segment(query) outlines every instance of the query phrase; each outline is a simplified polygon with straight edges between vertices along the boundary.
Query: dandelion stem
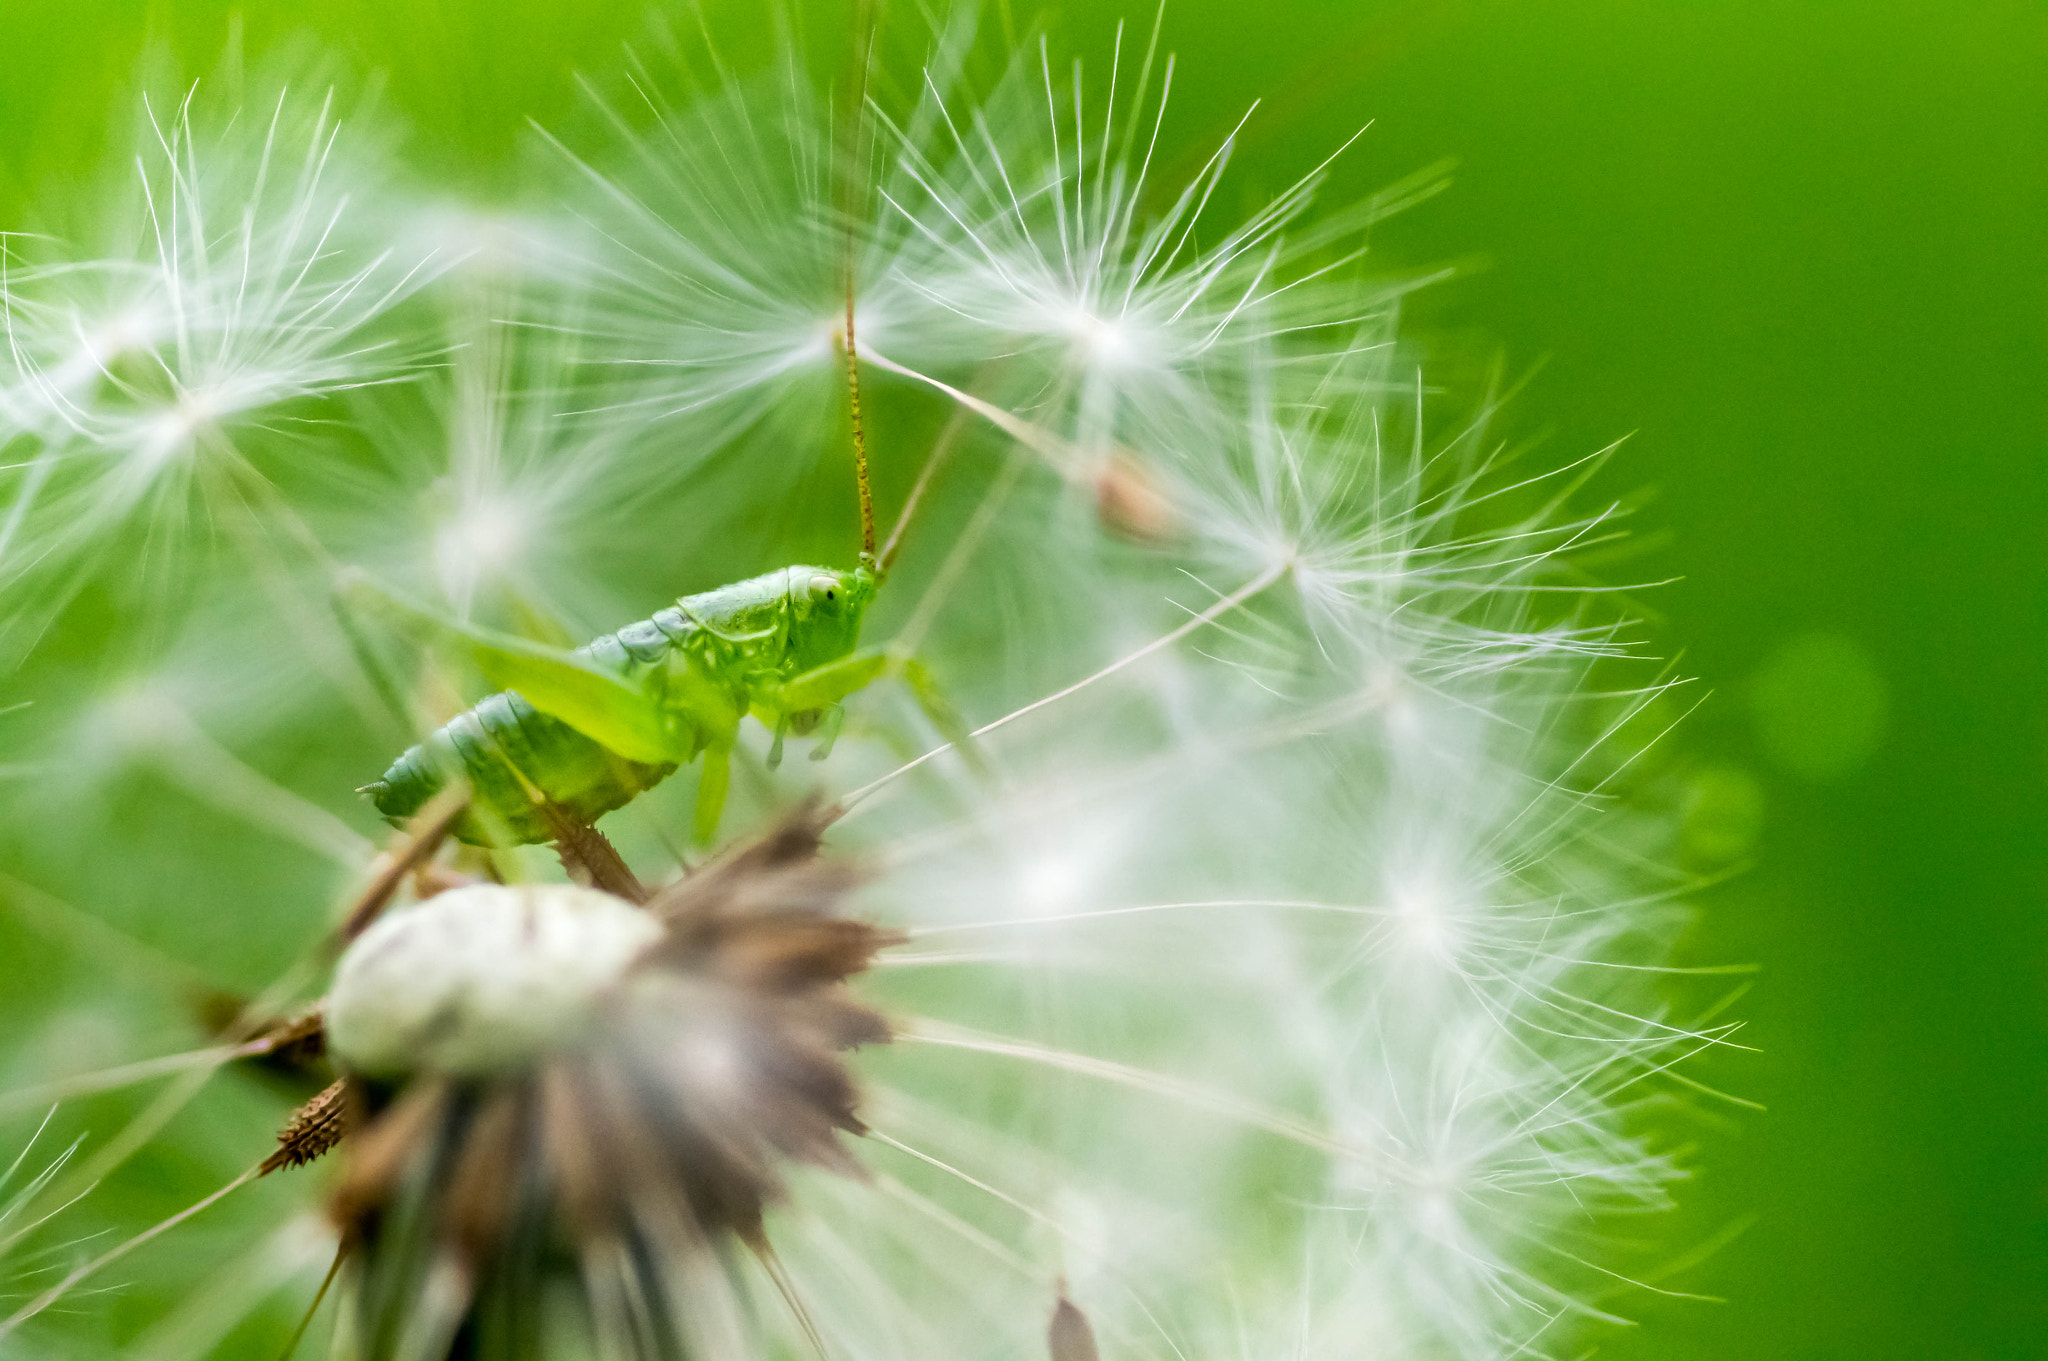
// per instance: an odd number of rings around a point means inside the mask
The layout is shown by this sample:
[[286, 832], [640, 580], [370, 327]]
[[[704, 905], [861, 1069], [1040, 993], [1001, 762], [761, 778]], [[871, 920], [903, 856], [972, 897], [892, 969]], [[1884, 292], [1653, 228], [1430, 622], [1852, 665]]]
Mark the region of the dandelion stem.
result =
[[166, 701], [150, 705], [150, 717], [161, 729], [146, 751], [159, 771], [198, 798], [344, 866], [359, 865], [374, 849], [374, 844], [334, 814], [263, 775], [207, 733], [183, 709]]
[[[1306, 900], [1279, 899], [1214, 899], [1192, 901], [1148, 904], [962, 923], [950, 923], [906, 930], [905, 936], [914, 940], [937, 935], [998, 929], [1025, 928], [1163, 912], [1204, 909], [1298, 910], [1375, 917], [1387, 915], [1389, 909]], [[906, 957], [898, 955], [893, 958], [899, 963]]]
[[956, 411], [939, 435], [899, 513], [897, 520], [880, 551], [879, 566], [884, 574], [893, 567], [902, 542], [925, 495], [940, 469], [948, 459], [963, 427], [967, 413], [964, 409]]
[[[974, 730], [970, 735], [977, 739], [1019, 718], [1068, 697], [1153, 654], [1259, 594], [1288, 571], [1292, 563], [1284, 561], [1272, 566], [1241, 588], [1194, 615], [1174, 629], [1081, 680], [1037, 700]], [[843, 797], [838, 804], [843, 817], [878, 790], [953, 747], [948, 741]]]
[[249, 1045], [219, 1045], [196, 1050], [162, 1056], [108, 1069], [44, 1083], [0, 1095], [0, 1117], [10, 1116], [21, 1110], [84, 1095], [106, 1091], [197, 1068], [212, 1069], [253, 1051]]
[[201, 1200], [73, 1270], [70, 1274], [0, 1324], [0, 1342], [4, 1340], [24, 1323], [50, 1306], [76, 1285], [133, 1250], [183, 1223], [257, 1177], [260, 1168], [253, 1167]]
[[1016, 440], [1040, 455], [1056, 470], [1069, 477], [1076, 473], [1082, 461], [1071, 445], [996, 405], [943, 381], [897, 363], [869, 348], [861, 347], [869, 362], [884, 370], [925, 383], [983, 417]]
[[341, 1268], [347, 1254], [347, 1242], [338, 1245], [331, 1264], [317, 1292], [280, 1357], [280, 1361], [291, 1361]]
[[1107, 1081], [1187, 1105], [1321, 1152], [1369, 1166], [1383, 1165], [1388, 1159], [1367, 1149], [1341, 1141], [1290, 1114], [1270, 1110], [1235, 1095], [1167, 1075], [1112, 1061], [1005, 1037], [984, 1036], [962, 1028], [929, 1022], [899, 1027], [896, 1038], [1022, 1060]]

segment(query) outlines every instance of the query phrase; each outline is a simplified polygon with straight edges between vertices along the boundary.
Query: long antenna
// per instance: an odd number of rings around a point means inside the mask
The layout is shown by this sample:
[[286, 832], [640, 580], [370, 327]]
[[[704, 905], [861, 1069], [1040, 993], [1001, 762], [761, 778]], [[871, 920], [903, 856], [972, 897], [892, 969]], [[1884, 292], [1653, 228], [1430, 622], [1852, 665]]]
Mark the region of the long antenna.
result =
[[845, 327], [845, 352], [857, 483], [862, 530], [862, 559], [871, 561], [876, 558], [876, 542], [871, 489], [860, 403], [860, 391], [854, 320], [855, 304], [850, 258], [846, 294]]
[[847, 140], [852, 144], [846, 186], [845, 251], [845, 307], [844, 342], [856, 475], [862, 530], [861, 562], [876, 566], [876, 541], [871, 488], [861, 407], [855, 319], [855, 219], [859, 204], [856, 187], [863, 172], [861, 160], [867, 78], [872, 55], [876, 23], [867, 5], [856, 0], [853, 6], [855, 60], [859, 63], [852, 93]]

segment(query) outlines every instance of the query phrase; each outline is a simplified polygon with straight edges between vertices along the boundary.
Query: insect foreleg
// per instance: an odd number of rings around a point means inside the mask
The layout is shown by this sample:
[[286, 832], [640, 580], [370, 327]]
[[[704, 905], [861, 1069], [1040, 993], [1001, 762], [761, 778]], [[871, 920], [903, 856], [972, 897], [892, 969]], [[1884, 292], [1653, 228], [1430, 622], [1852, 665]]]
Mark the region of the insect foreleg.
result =
[[790, 734], [802, 737], [822, 733], [811, 750], [810, 760], [823, 760], [828, 755], [842, 725], [844, 712], [842, 705], [834, 704], [821, 709], [780, 712], [765, 708], [759, 715], [764, 723], [772, 729], [773, 739], [765, 760], [770, 771], [778, 768], [782, 759], [785, 737]]
[[791, 678], [774, 691], [776, 705], [783, 714], [835, 708], [841, 699], [887, 675], [903, 679], [921, 710], [946, 741], [958, 749], [978, 776], [988, 778], [988, 767], [964, 722], [923, 663], [911, 654], [880, 648], [862, 651]]
[[892, 655], [881, 649], [866, 649], [796, 675], [774, 687], [769, 692], [775, 708], [783, 715], [825, 709], [871, 683], [891, 669]]
[[813, 761], [821, 761], [828, 757], [844, 724], [844, 705], [833, 704], [824, 711], [815, 729], [819, 735], [808, 757]]

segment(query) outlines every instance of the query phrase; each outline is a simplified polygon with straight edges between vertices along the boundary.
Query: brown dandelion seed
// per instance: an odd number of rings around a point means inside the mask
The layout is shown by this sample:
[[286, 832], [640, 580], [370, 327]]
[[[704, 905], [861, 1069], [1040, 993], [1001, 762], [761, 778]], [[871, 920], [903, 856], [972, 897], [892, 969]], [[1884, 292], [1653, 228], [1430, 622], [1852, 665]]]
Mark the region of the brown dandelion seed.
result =
[[1181, 528], [1179, 512], [1154, 473], [1146, 465], [1127, 453], [1112, 453], [1093, 474], [1098, 516], [1104, 525], [1122, 537], [1143, 544], [1160, 544], [1173, 538]]
[[1085, 1314], [1066, 1294], [1062, 1287], [1048, 1328], [1048, 1349], [1050, 1361], [1099, 1361], [1099, 1353], [1091, 1326]]
[[348, 1133], [357, 1118], [347, 1079], [338, 1079], [299, 1109], [278, 1137], [279, 1146], [261, 1165], [261, 1174], [266, 1175], [281, 1168], [302, 1166], [313, 1161], [336, 1146]]

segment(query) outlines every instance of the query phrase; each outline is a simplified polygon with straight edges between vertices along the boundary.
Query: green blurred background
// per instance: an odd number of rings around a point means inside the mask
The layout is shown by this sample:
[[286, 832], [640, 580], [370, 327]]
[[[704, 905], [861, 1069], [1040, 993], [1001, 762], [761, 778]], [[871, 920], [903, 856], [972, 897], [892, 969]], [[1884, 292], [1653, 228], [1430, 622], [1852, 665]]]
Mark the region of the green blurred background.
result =
[[[2040, 685], [2048, 602], [2048, 6], [1883, 0], [1471, 0], [1238, 4], [1177, 0], [1164, 17], [1164, 47], [1180, 56], [1168, 139], [1177, 150], [1213, 144], [1255, 96], [1267, 101], [1239, 141], [1240, 188], [1250, 202], [1304, 170], [1368, 118], [1374, 125], [1338, 166], [1333, 199], [1349, 198], [1444, 157], [1459, 164], [1453, 191], [1382, 227], [1375, 243], [1389, 269], [1453, 263], [1461, 275], [1415, 300], [1414, 335], [1457, 376], [1498, 354], [1518, 378], [1541, 365], [1508, 419], [1557, 462], [1633, 434], [1594, 491], [1647, 500], [1635, 557], [1601, 564], [1608, 580], [1679, 579], [1639, 597], [1654, 645], [1711, 692], [1681, 739], [1706, 776], [1695, 832], [1754, 866], [1702, 895], [1690, 960], [1759, 964], [1757, 987], [1737, 1005], [1756, 1053], [1715, 1056], [1698, 1074], [1768, 1109], [1711, 1108], [1680, 1215], [1653, 1226], [1676, 1270], [1659, 1285], [1726, 1301], [1628, 1297], [1640, 1328], [1602, 1339], [1604, 1357], [2018, 1357], [2048, 1347], [2048, 871], [2038, 807], [2048, 776], [2048, 699]], [[382, 73], [387, 101], [413, 123], [412, 161], [485, 187], [508, 182], [527, 120], [571, 117], [576, 69], [607, 73], [646, 18], [635, 5], [569, 7], [545, 0], [325, 0], [298, 11], [86, 0], [10, 0], [0, 8], [0, 220], [82, 171], [149, 42], [192, 72], [210, 69], [235, 26], [252, 54], [307, 33], [355, 70]], [[1053, 31], [1056, 50], [1104, 63], [1116, 15], [1094, 0], [989, 17]], [[805, 5], [806, 25], [831, 31], [844, 11]]]

